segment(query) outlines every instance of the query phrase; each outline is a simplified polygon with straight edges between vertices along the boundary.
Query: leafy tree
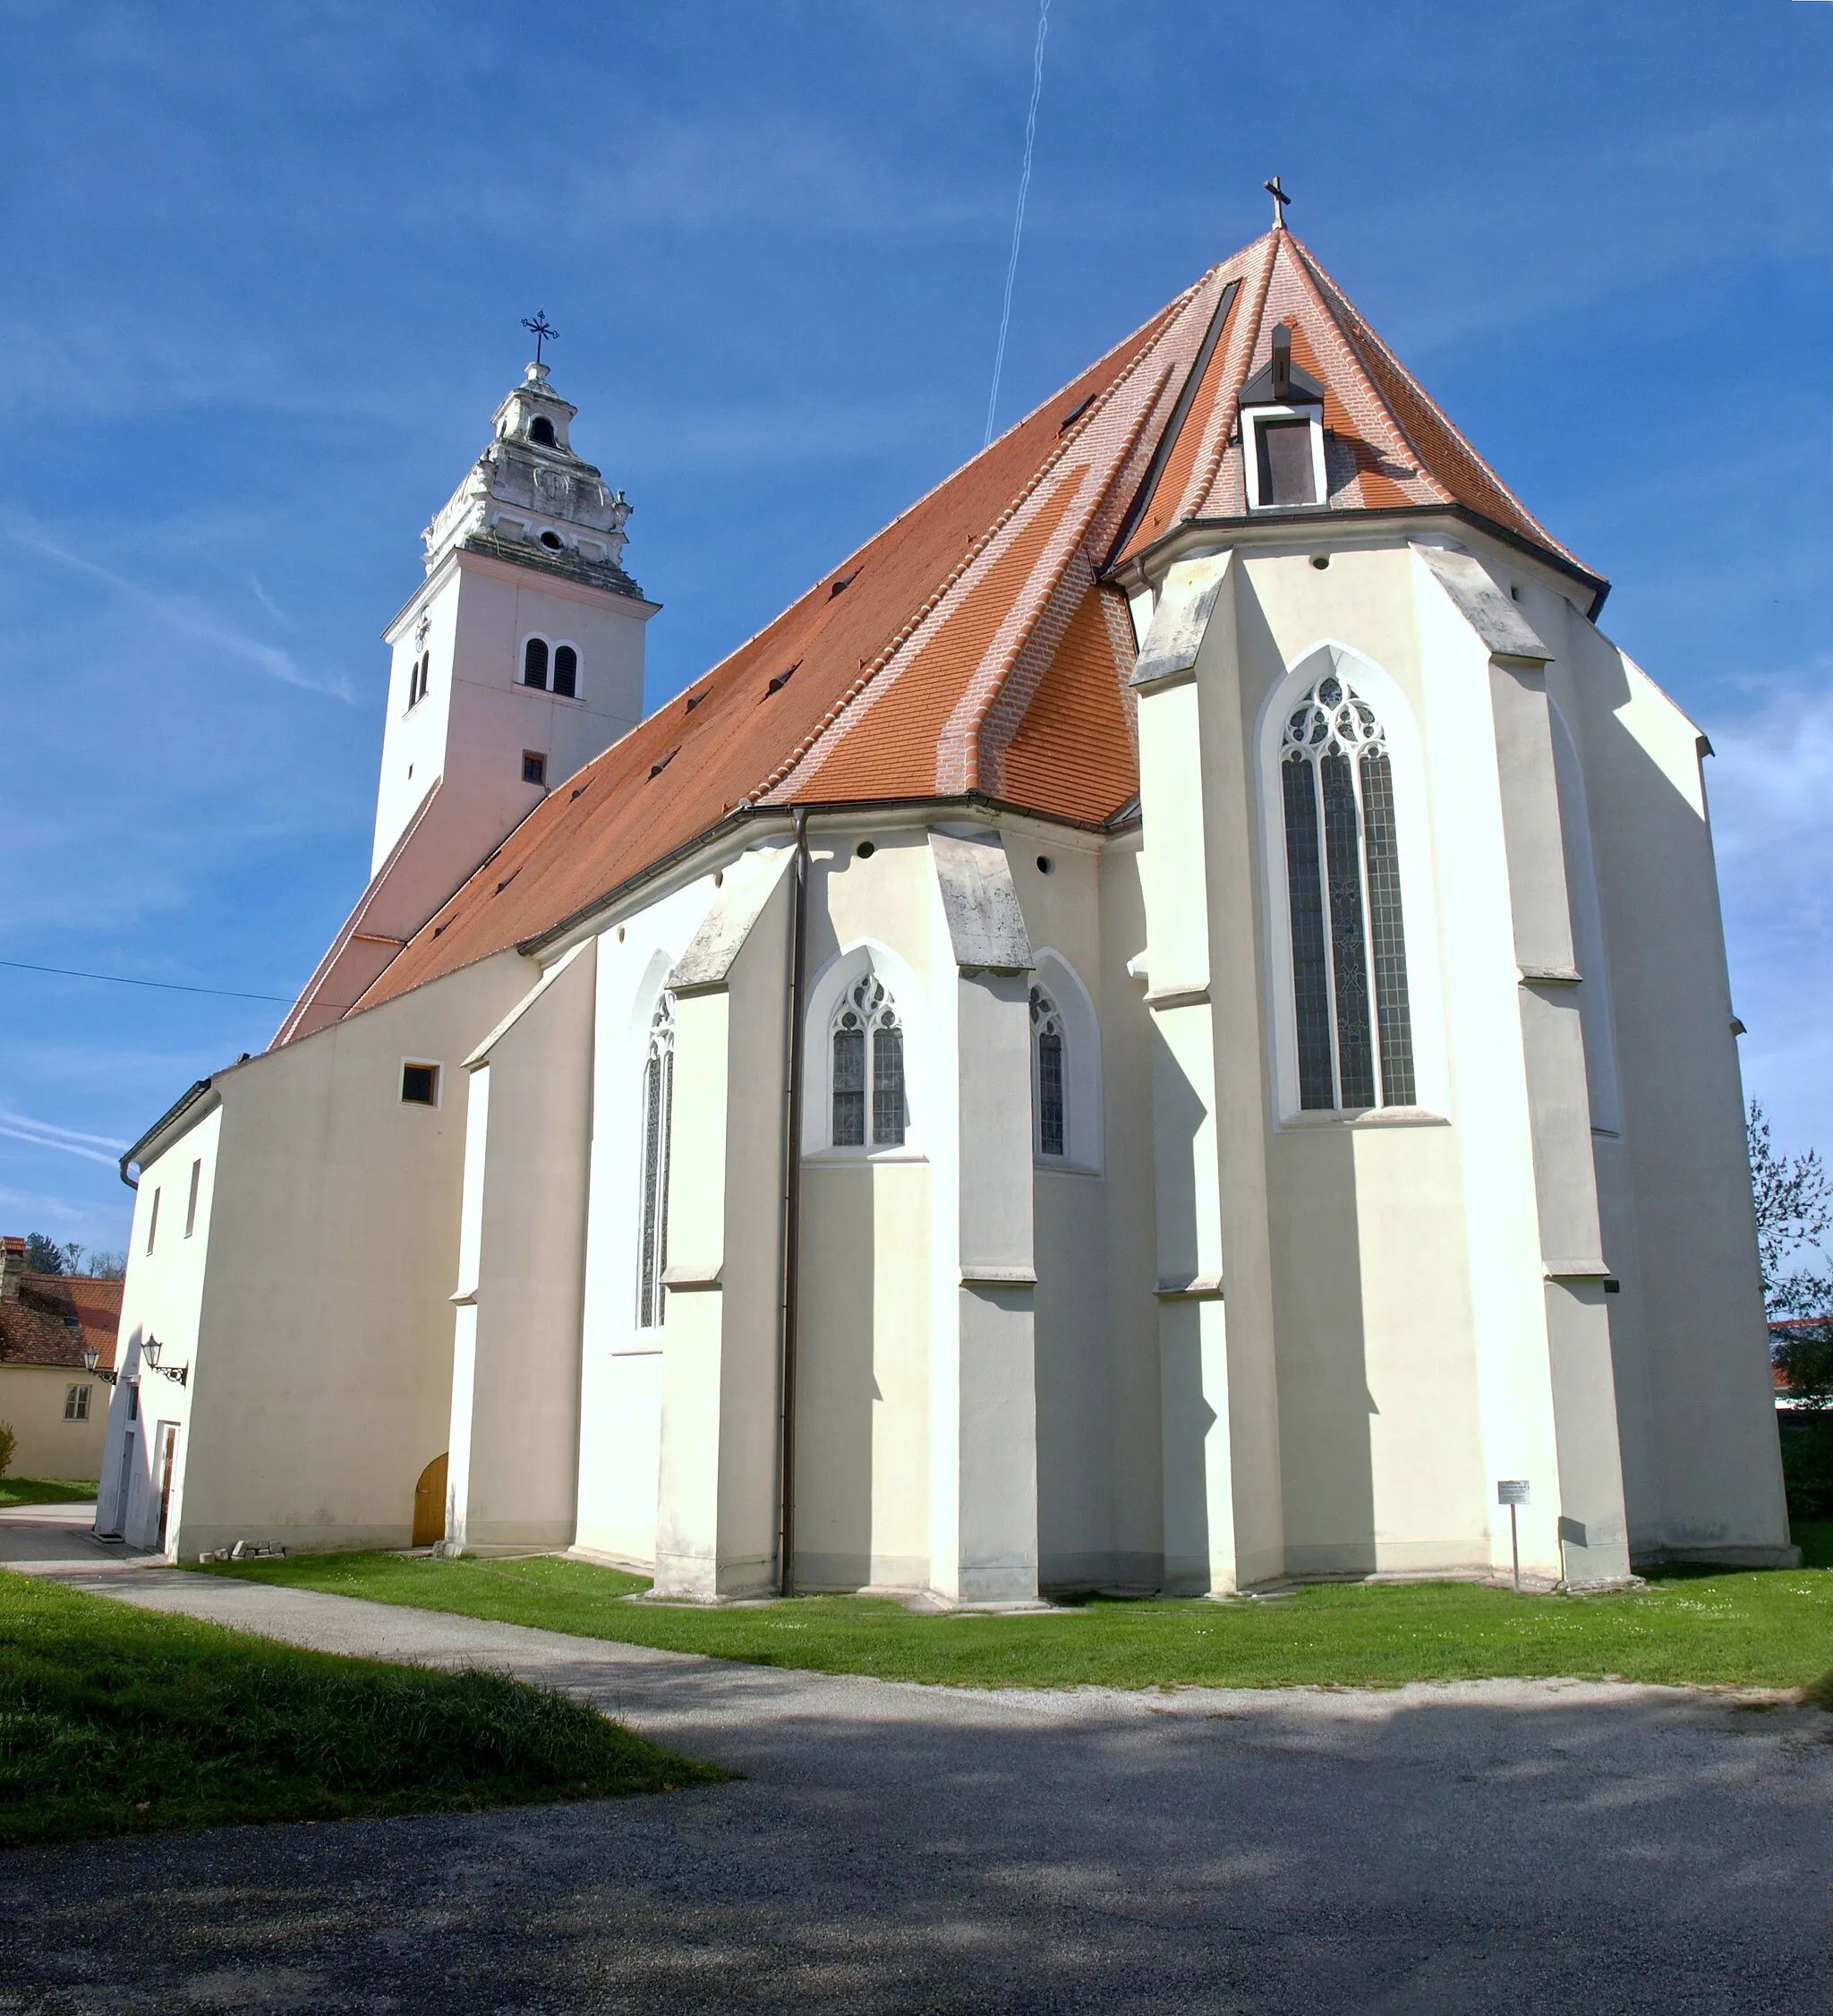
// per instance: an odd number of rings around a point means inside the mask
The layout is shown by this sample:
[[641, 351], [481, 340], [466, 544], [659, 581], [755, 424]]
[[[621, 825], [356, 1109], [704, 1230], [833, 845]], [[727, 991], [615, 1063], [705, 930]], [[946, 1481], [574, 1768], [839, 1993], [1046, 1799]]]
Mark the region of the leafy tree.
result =
[[1833, 1518], [1833, 1273], [1790, 1263], [1805, 1251], [1825, 1266], [1818, 1242], [1833, 1226], [1833, 1184], [1816, 1150], [1792, 1157], [1776, 1152], [1761, 1106], [1752, 1100], [1747, 1124], [1765, 1303], [1771, 1318], [1818, 1319], [1789, 1331], [1772, 1349], [1773, 1361], [1783, 1373], [1791, 1405], [1778, 1421], [1788, 1508], [1796, 1518]]
[[1833, 1226], [1833, 1183], [1815, 1149], [1792, 1157], [1774, 1149], [1769, 1124], [1760, 1103], [1752, 1098], [1747, 1118], [1747, 1134], [1765, 1304], [1771, 1317], [1824, 1315], [1833, 1307], [1833, 1275], [1788, 1264], [1805, 1250], [1825, 1264], [1817, 1243]]
[[26, 1266], [29, 1272], [47, 1275], [59, 1275], [75, 1271], [76, 1259], [84, 1249], [76, 1245], [67, 1251], [47, 1235], [33, 1232], [26, 1236]]

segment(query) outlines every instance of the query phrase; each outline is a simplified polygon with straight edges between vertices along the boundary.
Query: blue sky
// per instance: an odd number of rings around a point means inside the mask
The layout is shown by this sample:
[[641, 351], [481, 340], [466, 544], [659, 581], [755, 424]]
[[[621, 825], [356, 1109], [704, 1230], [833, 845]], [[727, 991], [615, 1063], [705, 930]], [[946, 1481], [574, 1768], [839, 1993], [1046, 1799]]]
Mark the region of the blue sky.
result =
[[[650, 628], [650, 700], [677, 690], [980, 444], [1008, 253], [1037, 17], [1031, 0], [654, 5], [94, 4], [0, 0], [0, 665], [6, 760], [0, 794], [2, 957], [282, 997], [297, 988], [360, 888], [367, 867], [387, 661], [377, 634], [418, 580], [417, 533], [474, 457], [526, 351], [519, 320], [541, 305], [560, 331], [554, 380], [582, 408], [575, 440], [635, 504], [627, 563], [665, 611]], [[1825, 623], [1832, 511], [1828, 197], [1833, 6], [1825, 0], [1053, 0], [1031, 194], [999, 414], [1007, 424], [1266, 222], [1262, 177], [1283, 174], [1296, 229], [1534, 511], [1615, 585], [1604, 626], [1705, 726], [1746, 1075], [1787, 1145], [1833, 1148], [1833, 649]], [[269, 1039], [281, 1003], [105, 986], [0, 969], [0, 1227], [119, 1246], [129, 1210], [113, 1157], [197, 1076]]]

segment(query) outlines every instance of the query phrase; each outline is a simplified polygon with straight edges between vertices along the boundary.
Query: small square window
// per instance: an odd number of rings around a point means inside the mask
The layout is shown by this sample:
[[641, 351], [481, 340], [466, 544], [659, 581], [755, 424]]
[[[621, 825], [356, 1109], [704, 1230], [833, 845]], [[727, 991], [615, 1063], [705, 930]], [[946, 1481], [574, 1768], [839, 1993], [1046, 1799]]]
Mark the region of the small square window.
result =
[[432, 1106], [438, 1106], [439, 1070], [436, 1064], [405, 1063], [402, 1069], [401, 1102]]
[[64, 1419], [72, 1422], [86, 1422], [90, 1417], [91, 1387], [85, 1386], [73, 1386], [67, 1389]]
[[545, 786], [546, 757], [542, 753], [524, 750], [522, 756], [522, 775], [524, 782], [538, 786]]

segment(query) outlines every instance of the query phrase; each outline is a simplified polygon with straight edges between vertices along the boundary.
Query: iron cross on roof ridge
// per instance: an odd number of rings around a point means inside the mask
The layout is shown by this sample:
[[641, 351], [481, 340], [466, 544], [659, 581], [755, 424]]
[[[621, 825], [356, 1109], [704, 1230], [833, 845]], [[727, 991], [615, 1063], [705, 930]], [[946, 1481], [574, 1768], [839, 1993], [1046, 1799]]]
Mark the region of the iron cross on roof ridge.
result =
[[523, 320], [522, 326], [534, 335], [536, 342], [536, 363], [541, 363], [542, 344], [547, 340], [557, 340], [558, 333], [548, 324], [543, 310], [538, 309], [535, 318]]
[[1273, 228], [1276, 230], [1283, 228], [1283, 209], [1292, 200], [1282, 188], [1280, 176], [1276, 175], [1263, 184], [1263, 188], [1272, 195], [1275, 201]]

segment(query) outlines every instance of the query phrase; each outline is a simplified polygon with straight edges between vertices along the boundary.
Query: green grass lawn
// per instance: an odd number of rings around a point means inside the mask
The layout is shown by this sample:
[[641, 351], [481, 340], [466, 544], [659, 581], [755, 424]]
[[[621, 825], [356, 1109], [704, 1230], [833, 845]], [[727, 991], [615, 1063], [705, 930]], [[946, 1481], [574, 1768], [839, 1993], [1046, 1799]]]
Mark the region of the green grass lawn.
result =
[[0, 1510], [23, 1506], [92, 1501], [98, 1497], [98, 1484], [94, 1480], [33, 1479], [0, 1477]]
[[[1053, 1612], [1007, 1616], [913, 1613], [893, 1600], [814, 1596], [743, 1608], [703, 1608], [629, 1601], [648, 1586], [640, 1577], [555, 1556], [498, 1561], [348, 1552], [211, 1568], [258, 1580], [601, 1638], [770, 1665], [965, 1686], [1397, 1684], [1414, 1679], [1497, 1677], [1614, 1677], [1650, 1682], [1789, 1687], [1817, 1682], [1833, 1665], [1833, 1571], [1820, 1569], [1667, 1574], [1642, 1590], [1575, 1599], [1528, 1595], [1460, 1583], [1313, 1585], [1275, 1601], [1090, 1601]], [[1816, 1558], [1833, 1558], [1833, 1526], [1816, 1535]]]
[[671, 1755], [569, 1697], [485, 1672], [450, 1673], [308, 1652], [204, 1622], [158, 1614], [0, 1570], [0, 1848], [239, 1823], [477, 1810], [506, 1805], [637, 1794], [723, 1781], [730, 1774]]

